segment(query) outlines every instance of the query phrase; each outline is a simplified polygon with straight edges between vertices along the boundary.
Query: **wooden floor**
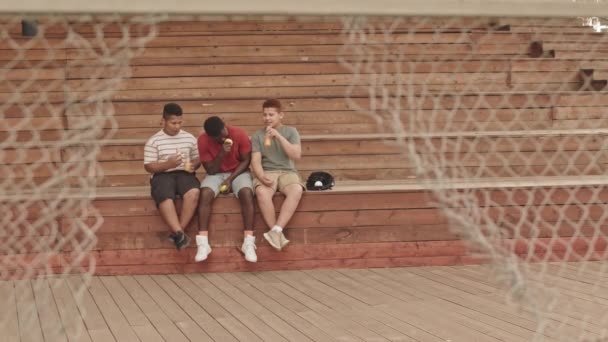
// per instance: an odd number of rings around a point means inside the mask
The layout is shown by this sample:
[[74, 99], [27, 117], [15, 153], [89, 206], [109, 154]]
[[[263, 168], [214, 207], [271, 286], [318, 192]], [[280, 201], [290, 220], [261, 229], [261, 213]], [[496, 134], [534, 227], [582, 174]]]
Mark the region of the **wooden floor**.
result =
[[[48, 278], [25, 281], [0, 282], [0, 317], [0, 341], [308, 341], [533, 341], [536, 326], [533, 313], [505, 305], [504, 292], [493, 284], [486, 266], [457, 266], [450, 267], [390, 268], [382, 269], [287, 271], [251, 273], [235, 273], [101, 277], [93, 277], [88, 287], [82, 286], [82, 277], [74, 276], [67, 279]], [[607, 262], [587, 263], [583, 271], [575, 264], [560, 265], [561, 275], [549, 267], [542, 272], [555, 287], [563, 289], [564, 296], [576, 304], [578, 310], [552, 315], [542, 341], [577, 341], [565, 335], [579, 336], [577, 324], [584, 327], [586, 341], [606, 341], [608, 298], [606, 289], [590, 284], [606, 282], [608, 275], [603, 272]], [[599, 313], [586, 325], [582, 323], [586, 313]]]

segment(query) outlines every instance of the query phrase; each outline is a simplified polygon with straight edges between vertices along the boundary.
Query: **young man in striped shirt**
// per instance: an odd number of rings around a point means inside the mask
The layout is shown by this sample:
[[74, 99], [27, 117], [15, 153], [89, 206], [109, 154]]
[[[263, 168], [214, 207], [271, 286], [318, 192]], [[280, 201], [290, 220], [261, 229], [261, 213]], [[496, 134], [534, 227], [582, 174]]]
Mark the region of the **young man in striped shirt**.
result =
[[[163, 128], [149, 139], [145, 145], [144, 154], [144, 167], [146, 171], [152, 174], [150, 181], [151, 187], [151, 195], [157, 206], [162, 218], [169, 226], [172, 232], [170, 237], [179, 251], [184, 248], [190, 243], [190, 238], [183, 232], [191, 220], [197, 207], [200, 192], [199, 188], [200, 184], [194, 172], [199, 167], [197, 141], [193, 135], [181, 129], [183, 123], [181, 107], [174, 103], [169, 103], [164, 106], [162, 121]], [[181, 212], [179, 217], [174, 203], [177, 195], [181, 196], [183, 200]]]

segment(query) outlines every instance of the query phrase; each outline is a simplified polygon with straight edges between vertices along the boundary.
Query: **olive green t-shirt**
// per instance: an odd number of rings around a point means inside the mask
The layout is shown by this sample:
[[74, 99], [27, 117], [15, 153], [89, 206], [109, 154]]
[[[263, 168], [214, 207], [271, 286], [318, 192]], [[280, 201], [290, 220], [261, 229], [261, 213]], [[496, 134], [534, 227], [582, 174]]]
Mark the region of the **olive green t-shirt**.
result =
[[[252, 137], [252, 152], [261, 152], [262, 158], [262, 166], [265, 171], [297, 171], [293, 160], [290, 160], [280, 144], [276, 139], [272, 139], [272, 145], [268, 147], [264, 146], [265, 129], [262, 129], [255, 132]], [[292, 144], [301, 145], [300, 136], [296, 128], [283, 125], [277, 128], [277, 130], [286, 140]]]

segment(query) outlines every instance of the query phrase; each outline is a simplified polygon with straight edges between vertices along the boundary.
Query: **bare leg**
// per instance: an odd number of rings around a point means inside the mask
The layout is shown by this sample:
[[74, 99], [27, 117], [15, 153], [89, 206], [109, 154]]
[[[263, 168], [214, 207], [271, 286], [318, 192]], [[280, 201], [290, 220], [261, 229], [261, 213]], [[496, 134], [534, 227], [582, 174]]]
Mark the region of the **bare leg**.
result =
[[182, 230], [182, 227], [178, 218], [173, 199], [167, 199], [160, 203], [158, 208], [162, 219], [168, 224], [170, 228], [173, 232], [177, 232]]
[[238, 194], [244, 226], [244, 236], [253, 235], [253, 228], [255, 211], [254, 206], [253, 192], [251, 188], [242, 188]]
[[275, 191], [273, 189], [263, 185], [259, 185], [256, 189], [256, 195], [260, 211], [267, 226], [271, 229], [276, 223], [276, 215], [274, 205], [272, 199]]
[[196, 188], [188, 191], [184, 194], [183, 198], [181, 211], [180, 215], [180, 219], [179, 219], [181, 227], [185, 230], [192, 218], [194, 214], [198, 204], [200, 192], [200, 189]]
[[289, 221], [292, 217], [296, 210], [300, 200], [302, 196], [303, 191], [301, 185], [297, 184], [291, 184], [283, 188], [281, 192], [285, 195], [285, 199], [282, 205], [276, 224], [281, 227], [286, 227]]
[[199, 203], [198, 211], [199, 235], [208, 235], [208, 229], [209, 221], [211, 213], [211, 206], [215, 197], [215, 193], [209, 188], [206, 187], [201, 189], [201, 193]]

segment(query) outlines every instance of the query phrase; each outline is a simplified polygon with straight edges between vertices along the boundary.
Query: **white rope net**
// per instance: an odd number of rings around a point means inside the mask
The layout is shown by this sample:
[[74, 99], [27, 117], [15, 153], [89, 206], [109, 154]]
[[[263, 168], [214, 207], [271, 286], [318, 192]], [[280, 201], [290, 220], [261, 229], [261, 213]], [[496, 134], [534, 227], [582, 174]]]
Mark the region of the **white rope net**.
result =
[[[344, 22], [345, 54], [359, 57], [342, 61], [354, 74], [347, 98], [352, 107], [374, 118], [380, 131], [394, 134], [410, 157], [411, 175], [431, 189], [451, 224], [451, 229], [459, 234], [478, 257], [489, 262], [497, 277], [508, 289], [508, 298], [521, 307], [525, 315], [538, 323], [534, 340], [583, 341], [605, 341], [608, 337], [608, 313], [602, 309], [607, 297], [608, 263], [596, 261], [606, 259], [608, 224], [606, 167], [608, 122], [606, 112], [606, 51], [608, 35], [594, 32], [593, 28], [582, 26], [580, 19], [450, 18], [396, 18], [381, 24], [364, 18], [345, 18]], [[577, 288], [569, 276], [574, 271], [578, 279], [585, 279], [586, 288]]]
[[[535, 341], [605, 341], [608, 337], [608, 314], [603, 309], [608, 300], [603, 283], [608, 277], [606, 256], [608, 226], [606, 160], [608, 125], [606, 112], [608, 72], [606, 35], [582, 25], [580, 19], [446, 18], [399, 18], [391, 19], [343, 18], [344, 48], [338, 53], [341, 62], [352, 74], [337, 79], [350, 83], [345, 99], [352, 108], [373, 118], [380, 132], [393, 134], [410, 158], [405, 174], [430, 188], [451, 225], [480, 260], [488, 261], [497, 278], [506, 286], [509, 299], [521, 307], [524, 317], [536, 323]], [[90, 285], [96, 263], [90, 253], [96, 243], [95, 232], [103, 219], [91, 205], [101, 174], [97, 156], [101, 147], [117, 130], [111, 98], [122, 80], [130, 76], [129, 64], [157, 34], [157, 23], [167, 18], [156, 16], [5, 16], [0, 16], [0, 225], [0, 306], [11, 308], [33, 300], [41, 304], [51, 297], [67, 309], [86, 310], [86, 302], [79, 299]], [[19, 312], [21, 324], [41, 325], [36, 306]], [[292, 47], [291, 61], [309, 61], [302, 47]], [[318, 61], [333, 59], [334, 42], [319, 52]], [[0, 331], [4, 331], [14, 312], [0, 310]], [[228, 63], [250, 57], [237, 56], [232, 59], [210, 54], [208, 61]], [[5, 282], [11, 279], [40, 279], [52, 274], [48, 281]], [[46, 329], [78, 329], [68, 317], [65, 325]], [[588, 285], [583, 286], [568, 280], [573, 272]], [[183, 16], [180, 20], [195, 22], [205, 19]], [[267, 55], [265, 61], [281, 60], [282, 56]], [[273, 94], [282, 94], [280, 87], [273, 84]], [[238, 34], [256, 30], [249, 25]]]
[[[111, 137], [115, 129], [111, 97], [119, 82], [130, 74], [129, 63], [156, 34], [157, 16], [39, 16], [30, 18], [19, 15], [1, 15], [0, 21], [0, 208], [0, 285], [2, 313], [0, 329], [5, 335], [11, 333], [6, 325], [16, 313], [10, 310], [16, 303], [34, 298], [40, 305], [54, 298], [67, 298], [65, 291], [72, 292], [77, 299], [85, 289], [95, 269], [94, 259], [89, 253], [96, 243], [95, 232], [102, 219], [91, 205], [100, 171], [96, 159], [102, 141]], [[36, 305], [20, 305], [18, 316], [22, 331], [34, 330], [40, 325]], [[55, 276], [48, 282], [26, 280], [50, 274]], [[79, 274], [82, 278], [63, 282], [71, 274]], [[14, 287], [9, 279], [19, 280]], [[64, 329], [59, 325], [47, 329]]]

